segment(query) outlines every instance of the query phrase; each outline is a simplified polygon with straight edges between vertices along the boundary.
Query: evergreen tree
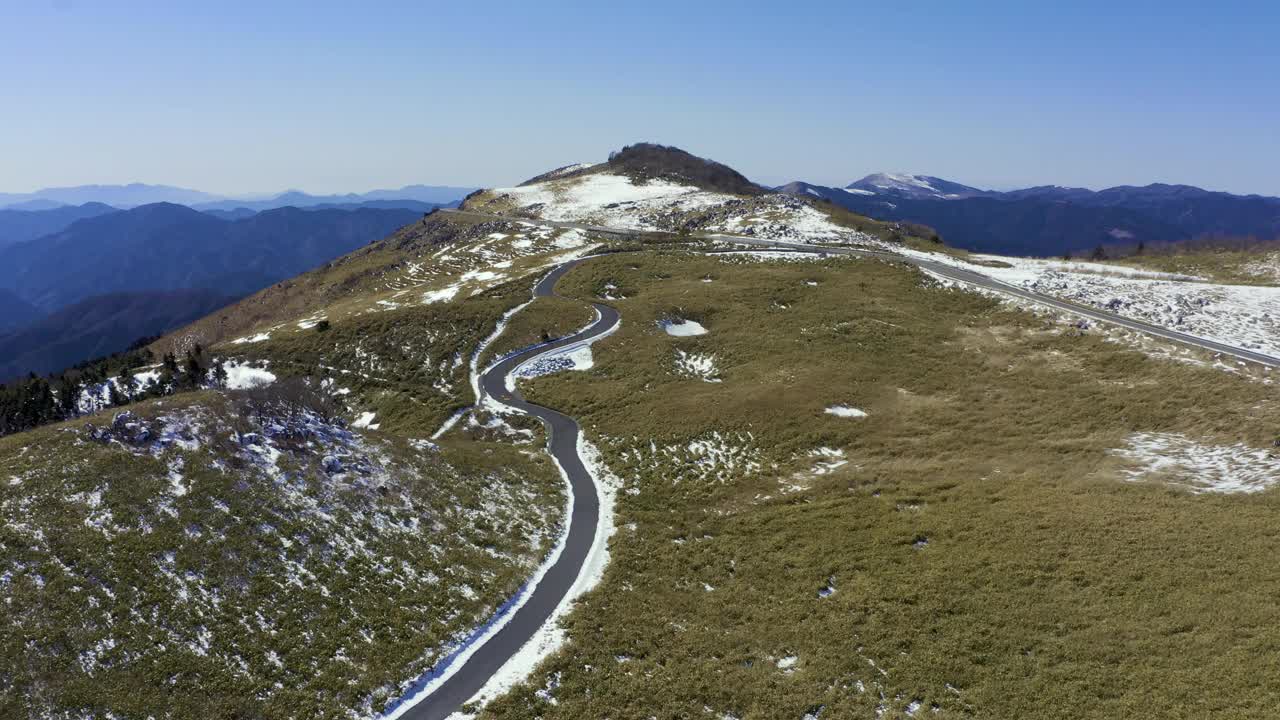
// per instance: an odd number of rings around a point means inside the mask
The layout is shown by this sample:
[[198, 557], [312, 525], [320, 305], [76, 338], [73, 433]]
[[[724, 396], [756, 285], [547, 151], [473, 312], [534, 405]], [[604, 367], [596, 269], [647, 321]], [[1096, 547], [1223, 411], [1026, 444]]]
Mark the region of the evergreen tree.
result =
[[212, 371], [212, 379], [215, 386], [221, 388], [225, 388], [228, 378], [228, 374], [220, 357], [213, 361]]
[[128, 403], [128, 397], [121, 392], [117, 384], [113, 382], [107, 382], [108, 396], [108, 404], [112, 407], [117, 407]]
[[128, 365], [122, 367], [117, 377], [117, 383], [122, 394], [132, 398], [136, 389], [136, 382]]
[[54, 420], [57, 415], [55, 398], [49, 385], [43, 378], [39, 378], [32, 374], [26, 384], [26, 391], [22, 409], [22, 418], [25, 428], [34, 427]]
[[65, 374], [61, 377], [57, 392], [60, 419], [64, 419], [78, 415], [79, 399], [82, 392], [82, 386], [78, 377], [74, 377], [70, 374]]
[[185, 387], [194, 389], [199, 387], [202, 383], [204, 379], [204, 370], [196, 356], [189, 352], [186, 358], [184, 371], [182, 382]]

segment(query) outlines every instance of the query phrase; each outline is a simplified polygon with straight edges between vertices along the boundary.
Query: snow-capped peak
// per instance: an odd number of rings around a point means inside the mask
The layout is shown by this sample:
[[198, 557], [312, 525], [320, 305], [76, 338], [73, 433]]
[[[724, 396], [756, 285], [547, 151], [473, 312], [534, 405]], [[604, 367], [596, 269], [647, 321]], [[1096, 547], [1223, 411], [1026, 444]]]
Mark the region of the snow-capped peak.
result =
[[902, 173], [877, 173], [864, 178], [864, 182], [883, 188], [890, 189], [920, 188], [933, 193], [939, 192], [928, 182], [926, 177]]
[[857, 194], [884, 194], [913, 199], [955, 199], [985, 194], [981, 190], [935, 177], [905, 173], [875, 173], [849, 184], [844, 190]]

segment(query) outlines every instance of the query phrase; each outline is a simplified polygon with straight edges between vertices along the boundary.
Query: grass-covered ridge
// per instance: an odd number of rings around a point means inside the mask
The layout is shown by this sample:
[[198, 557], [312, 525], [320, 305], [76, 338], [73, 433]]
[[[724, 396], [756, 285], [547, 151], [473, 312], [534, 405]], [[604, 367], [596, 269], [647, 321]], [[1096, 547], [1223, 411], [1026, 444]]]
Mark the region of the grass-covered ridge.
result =
[[73, 421], [0, 440], [0, 581], [7, 620], [0, 631], [0, 716], [113, 715], [117, 717], [341, 717], [380, 709], [412, 675], [431, 667], [441, 649], [481, 621], [520, 585], [552, 545], [563, 502], [562, 482], [550, 463], [497, 443], [455, 443], [439, 448], [391, 434], [353, 431], [292, 391], [265, 390], [244, 394], [197, 393], [135, 405], [129, 413]]
[[1131, 266], [1196, 276], [1222, 283], [1256, 285], [1280, 285], [1280, 241], [1267, 243], [1259, 243], [1255, 246], [1235, 247], [1194, 246], [1183, 248], [1176, 246], [1140, 255], [1132, 255], [1116, 261]]
[[[1265, 453], [1280, 426], [1280, 411], [1267, 385], [1212, 370], [1157, 360], [1089, 332], [1076, 332], [977, 295], [937, 288], [909, 268], [871, 261], [756, 262], [750, 259], [648, 254], [596, 259], [566, 275], [560, 291], [590, 298], [607, 286], [627, 289], [621, 330], [594, 348], [594, 369], [529, 381], [526, 396], [579, 417], [624, 484], [605, 582], [569, 617], [570, 644], [518, 691], [488, 709], [491, 718], [698, 717], [764, 718], [906, 716], [937, 709], [940, 717], [1269, 717], [1280, 686], [1254, 666], [1280, 638], [1280, 576], [1269, 559], [1280, 548], [1275, 491], [1238, 495], [1190, 494], [1176, 472], [1128, 483], [1130, 464], [1119, 452], [1135, 432], [1179, 434], [1216, 447], [1239, 443]], [[705, 335], [672, 337], [657, 322], [672, 317], [697, 320]], [[686, 369], [691, 354], [713, 365], [715, 383]], [[863, 410], [865, 418], [828, 413], [837, 406]]]

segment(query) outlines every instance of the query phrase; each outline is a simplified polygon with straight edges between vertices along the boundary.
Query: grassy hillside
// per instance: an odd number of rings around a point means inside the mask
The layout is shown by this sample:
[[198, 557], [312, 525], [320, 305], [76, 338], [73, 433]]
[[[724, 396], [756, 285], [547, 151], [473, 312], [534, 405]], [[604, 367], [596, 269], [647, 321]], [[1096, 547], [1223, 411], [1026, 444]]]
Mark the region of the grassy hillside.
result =
[[[568, 274], [561, 289], [589, 298], [608, 285], [627, 289], [621, 331], [595, 347], [593, 370], [532, 380], [525, 395], [580, 417], [624, 485], [606, 579], [569, 617], [570, 644], [518, 691], [488, 709], [487, 718], [698, 717], [765, 718], [907, 716], [935, 708], [941, 717], [1267, 717], [1280, 686], [1252, 665], [1280, 640], [1279, 576], [1268, 559], [1280, 548], [1275, 493], [1199, 493], [1220, 472], [1257, 475], [1259, 492], [1280, 476], [1265, 458], [1280, 424], [1280, 407], [1261, 383], [1188, 364], [1156, 360], [1094, 333], [1008, 308], [981, 296], [939, 288], [908, 268], [870, 261], [772, 262], [666, 254], [597, 259]], [[674, 319], [696, 320], [707, 334], [672, 338], [657, 323]], [[1176, 459], [1176, 447], [1198, 448], [1200, 455], [1157, 468], [1156, 458]], [[1152, 457], [1142, 443], [1154, 433], [1170, 447]]]
[[551, 464], [506, 445], [463, 442], [435, 450], [418, 441], [381, 432], [353, 431], [305, 393], [279, 387], [245, 393], [200, 393], [134, 405], [127, 413], [74, 421], [0, 439], [0, 581], [7, 620], [0, 632], [0, 716], [9, 717], [98, 716], [133, 717], [348, 717], [348, 711], [370, 712], [397, 696], [402, 683], [430, 667], [447, 644], [482, 620], [515, 591], [551, 546], [563, 503], [562, 482]]
[[1132, 255], [1116, 262], [1131, 266], [1203, 277], [1221, 283], [1256, 285], [1280, 285], [1280, 243], [1272, 242], [1246, 247], [1216, 247], [1194, 246], [1183, 248], [1174, 246], [1138, 255]]

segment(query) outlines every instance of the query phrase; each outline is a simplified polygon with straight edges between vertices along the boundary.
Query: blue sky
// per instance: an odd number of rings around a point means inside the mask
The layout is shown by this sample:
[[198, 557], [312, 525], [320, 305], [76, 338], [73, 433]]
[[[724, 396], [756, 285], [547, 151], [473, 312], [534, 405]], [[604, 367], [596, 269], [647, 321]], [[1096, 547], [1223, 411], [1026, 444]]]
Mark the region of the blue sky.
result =
[[299, 188], [314, 192], [357, 191], [414, 183], [480, 185], [511, 184], [557, 165], [604, 158], [611, 149], [642, 139], [672, 144], [735, 166], [754, 179], [775, 184], [795, 179], [841, 185], [877, 169], [920, 172], [996, 188], [1052, 183], [1093, 187], [1158, 181], [1191, 183], [1214, 189], [1280, 195], [1280, 4], [1223, 2], [917, 3], [649, 2], [620, 7], [610, 3], [92, 2], [85, 0], [0, 0], [0, 191], [24, 191], [51, 185], [144, 181], [233, 193]]

